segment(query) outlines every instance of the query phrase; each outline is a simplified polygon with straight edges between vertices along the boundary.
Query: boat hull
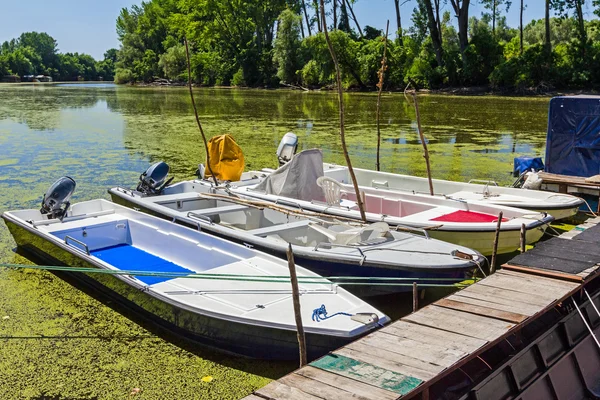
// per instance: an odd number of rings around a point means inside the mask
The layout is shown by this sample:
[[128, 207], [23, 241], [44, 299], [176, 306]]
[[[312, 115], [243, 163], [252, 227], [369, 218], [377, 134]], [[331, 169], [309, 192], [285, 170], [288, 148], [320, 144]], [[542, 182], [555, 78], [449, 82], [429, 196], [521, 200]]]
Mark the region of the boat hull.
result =
[[[433, 269], [403, 268], [396, 265], [388, 267], [381, 265], [375, 265], [369, 264], [368, 260], [363, 263], [358, 262], [340, 262], [305, 256], [295, 251], [294, 256], [296, 262], [305, 268], [325, 277], [330, 276], [393, 278], [408, 279], [400, 285], [387, 286], [370, 283], [362, 285], [349, 285], [339, 284], [343, 288], [360, 297], [367, 297], [412, 291], [412, 281], [424, 284], [447, 285], [455, 284], [459, 280], [471, 279], [476, 266], [474, 264], [468, 268], [451, 268], [437, 270]], [[150, 209], [119, 195], [120, 194], [109, 191], [112, 201], [117, 204], [131, 208], [168, 220], [173, 220], [172, 216]], [[270, 247], [256, 242], [252, 244], [256, 249], [281, 258], [286, 259], [287, 257], [285, 250], [286, 246], [280, 248]], [[209, 232], [223, 238], [245, 244], [244, 242], [233, 237], [224, 235], [211, 231], [205, 226], [204, 231]], [[197, 225], [177, 218], [174, 222], [196, 229]]]
[[[107, 291], [112, 298], [116, 298], [120, 304], [170, 330], [202, 345], [238, 355], [255, 358], [281, 360], [294, 360], [299, 358], [297, 335], [296, 331], [250, 325], [233, 322], [192, 312], [163, 301], [129, 285], [118, 275], [76, 273], [76, 277], [87, 286]], [[6, 224], [21, 251], [30, 253], [52, 265], [63, 265], [73, 267], [84, 267], [97, 268], [94, 264], [82, 258], [78, 255], [42, 238], [35, 233], [33, 228], [25, 227], [5, 218]], [[314, 359], [357, 338], [350, 338], [306, 333], [307, 349], [309, 358]]]

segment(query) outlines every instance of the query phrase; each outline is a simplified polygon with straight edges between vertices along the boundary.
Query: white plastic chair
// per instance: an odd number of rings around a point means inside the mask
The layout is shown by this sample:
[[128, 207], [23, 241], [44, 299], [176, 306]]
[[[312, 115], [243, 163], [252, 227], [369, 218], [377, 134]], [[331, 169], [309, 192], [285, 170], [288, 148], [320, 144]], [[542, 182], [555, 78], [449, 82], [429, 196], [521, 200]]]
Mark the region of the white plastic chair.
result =
[[341, 183], [334, 179], [329, 177], [322, 176], [316, 179], [317, 185], [322, 188], [327, 204], [331, 206], [339, 205], [341, 201], [341, 192], [344, 188]]

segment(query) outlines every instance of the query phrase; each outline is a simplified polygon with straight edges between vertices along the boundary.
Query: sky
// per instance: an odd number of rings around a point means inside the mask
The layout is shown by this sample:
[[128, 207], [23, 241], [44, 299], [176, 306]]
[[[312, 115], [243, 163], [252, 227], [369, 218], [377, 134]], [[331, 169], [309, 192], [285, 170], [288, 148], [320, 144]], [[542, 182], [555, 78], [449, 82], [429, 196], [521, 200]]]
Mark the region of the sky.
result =
[[[35, 31], [47, 33], [56, 39], [60, 52], [77, 52], [90, 54], [96, 59], [103, 59], [104, 52], [110, 48], [119, 48], [115, 27], [115, 22], [122, 8], [141, 3], [141, 0], [105, 0], [101, 1], [81, 0], [30, 0], [25, 3], [9, 0], [0, 0], [0, 42], [18, 37], [22, 32]], [[355, 6], [355, 12], [361, 26], [370, 25], [380, 29], [385, 29], [386, 20], [390, 18], [390, 32], [395, 31], [395, 10], [393, 0], [358, 0]], [[534, 19], [544, 18], [544, 0], [526, 0], [527, 7], [524, 13], [524, 24]], [[410, 19], [416, 0], [408, 0], [401, 8], [403, 28], [408, 28], [411, 24]], [[512, 0], [513, 4], [507, 16], [508, 26], [519, 27], [519, 0]], [[478, 4], [471, 4], [470, 15], [480, 16], [483, 8]], [[586, 18], [592, 18], [592, 10], [585, 8]], [[445, 8], [451, 10], [449, 3]], [[472, 0], [472, 3], [478, 3], [478, 0]]]

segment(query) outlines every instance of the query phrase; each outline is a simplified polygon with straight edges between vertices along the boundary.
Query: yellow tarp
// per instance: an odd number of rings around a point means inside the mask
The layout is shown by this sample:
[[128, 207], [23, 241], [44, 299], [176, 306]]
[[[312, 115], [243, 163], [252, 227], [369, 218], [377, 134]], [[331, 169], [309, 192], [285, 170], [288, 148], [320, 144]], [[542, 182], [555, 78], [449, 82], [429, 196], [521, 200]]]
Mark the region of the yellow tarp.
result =
[[[244, 156], [242, 151], [231, 135], [226, 134], [211, 138], [208, 143], [208, 151], [210, 159], [210, 166], [217, 179], [223, 181], [238, 181], [245, 167], [244, 160]], [[206, 178], [210, 177], [210, 170], [206, 167], [205, 174]]]

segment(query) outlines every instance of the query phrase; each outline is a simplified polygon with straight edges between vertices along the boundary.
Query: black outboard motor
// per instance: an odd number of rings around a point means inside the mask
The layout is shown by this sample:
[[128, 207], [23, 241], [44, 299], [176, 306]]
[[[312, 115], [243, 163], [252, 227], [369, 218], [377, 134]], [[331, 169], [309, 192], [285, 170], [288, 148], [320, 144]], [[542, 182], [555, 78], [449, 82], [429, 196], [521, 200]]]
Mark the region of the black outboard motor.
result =
[[289, 162], [296, 152], [298, 145], [298, 139], [296, 135], [291, 132], [287, 132], [283, 137], [279, 145], [276, 153], [278, 158], [279, 163], [280, 167]]
[[172, 177], [165, 182], [170, 169], [168, 165], [165, 162], [161, 161], [150, 166], [145, 172], [140, 175], [140, 181], [136, 189], [138, 191], [147, 195], [159, 195], [166, 186], [170, 184], [174, 177]]
[[43, 198], [42, 205], [40, 210], [41, 214], [48, 214], [48, 219], [58, 218], [62, 221], [70, 206], [70, 202], [69, 201], [76, 187], [76, 182], [71, 178], [67, 176], [60, 178], [50, 186]]

